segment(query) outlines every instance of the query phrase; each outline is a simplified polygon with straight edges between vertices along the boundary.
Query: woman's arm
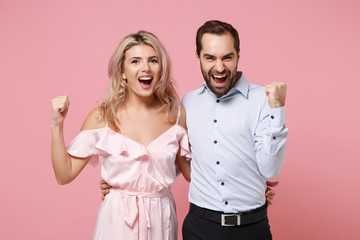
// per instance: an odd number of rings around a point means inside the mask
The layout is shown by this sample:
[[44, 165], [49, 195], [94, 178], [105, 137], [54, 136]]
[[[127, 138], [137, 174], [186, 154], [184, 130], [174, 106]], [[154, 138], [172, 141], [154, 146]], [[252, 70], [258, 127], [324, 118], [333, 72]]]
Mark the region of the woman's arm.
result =
[[[57, 182], [62, 185], [70, 183], [71, 181], [75, 179], [88, 162], [90, 160], [90, 156], [86, 158], [79, 158], [71, 156], [67, 153], [67, 150], [65, 145], [63, 129], [64, 121], [69, 109], [69, 100], [67, 96], [60, 96], [52, 99], [52, 112], [53, 118], [51, 127], [52, 133], [52, 138], [51, 155], [53, 167]], [[95, 128], [99, 125], [98, 114], [99, 110], [95, 109], [88, 116], [84, 122], [81, 130], [85, 130]]]
[[[190, 182], [191, 178], [191, 168], [190, 161], [187, 161], [185, 157], [184, 156], [180, 156], [180, 148], [179, 151], [177, 154], [175, 162], [177, 166], [186, 180], [189, 182]], [[181, 106], [181, 113], [179, 121], [179, 125], [187, 129], [186, 122], [186, 113], [185, 109]]]

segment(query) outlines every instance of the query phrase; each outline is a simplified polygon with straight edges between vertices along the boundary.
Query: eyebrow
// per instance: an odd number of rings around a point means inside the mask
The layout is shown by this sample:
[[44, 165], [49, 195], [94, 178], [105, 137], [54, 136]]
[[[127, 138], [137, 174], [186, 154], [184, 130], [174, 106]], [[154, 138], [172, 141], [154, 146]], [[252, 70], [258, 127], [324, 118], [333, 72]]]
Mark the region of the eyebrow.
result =
[[[142, 59], [142, 57], [141, 57], [136, 56], [131, 58], [128, 60], [138, 59], [136, 60], [141, 59]], [[155, 55], [151, 56], [147, 58], [150, 59], [159, 58]]]
[[[222, 58], [231, 57], [235, 56], [234, 55], [234, 53], [230, 52], [232, 53], [229, 53], [223, 56]], [[216, 56], [206, 53], [202, 56], [205, 57], [210, 57], [214, 58]]]
[[232, 51], [231, 53], [229, 53], [222, 57], [224, 58], [229, 57], [233, 57], [235, 55]]

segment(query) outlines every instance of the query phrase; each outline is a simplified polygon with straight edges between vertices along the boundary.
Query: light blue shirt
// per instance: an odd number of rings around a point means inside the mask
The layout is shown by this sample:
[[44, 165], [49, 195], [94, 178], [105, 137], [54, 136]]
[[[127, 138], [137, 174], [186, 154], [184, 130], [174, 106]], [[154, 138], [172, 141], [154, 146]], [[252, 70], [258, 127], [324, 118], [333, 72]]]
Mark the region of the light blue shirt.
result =
[[208, 89], [205, 83], [199, 88], [183, 96], [182, 104], [186, 110], [186, 121], [192, 153], [191, 169], [191, 179], [189, 191], [189, 201], [198, 206], [209, 209], [230, 213], [246, 211], [259, 207], [265, 204], [266, 179], [272, 178], [278, 175], [284, 161], [286, 140], [288, 130], [285, 124], [285, 107], [275, 108], [270, 108], [265, 92], [265, 88], [249, 83], [242, 73], [241, 78], [227, 94], [219, 98]]

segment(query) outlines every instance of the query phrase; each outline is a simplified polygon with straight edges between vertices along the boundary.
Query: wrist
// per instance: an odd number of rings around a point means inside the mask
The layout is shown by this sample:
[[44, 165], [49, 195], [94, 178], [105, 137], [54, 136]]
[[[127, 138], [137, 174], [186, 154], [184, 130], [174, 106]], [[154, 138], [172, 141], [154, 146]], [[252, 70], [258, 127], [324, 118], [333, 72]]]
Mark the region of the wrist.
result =
[[286, 104], [283, 102], [277, 101], [275, 102], [276, 101], [269, 103], [269, 106], [272, 108], [279, 108], [284, 106]]
[[53, 120], [51, 124], [51, 128], [54, 130], [59, 130], [63, 129], [63, 122], [61, 123], [58, 122]]

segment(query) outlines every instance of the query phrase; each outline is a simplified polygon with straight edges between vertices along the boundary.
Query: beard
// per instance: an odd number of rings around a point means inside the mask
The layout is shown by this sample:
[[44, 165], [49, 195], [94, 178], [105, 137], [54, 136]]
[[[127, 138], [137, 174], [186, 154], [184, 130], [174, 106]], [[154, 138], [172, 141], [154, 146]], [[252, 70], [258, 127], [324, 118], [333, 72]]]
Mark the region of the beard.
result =
[[[208, 88], [219, 98], [228, 93], [232, 88], [239, 78], [237, 78], [237, 69], [233, 69], [235, 70], [232, 72], [228, 69], [227, 68], [222, 72], [220, 73], [216, 71], [213, 71], [205, 72], [201, 65], [201, 68], [202, 74]], [[226, 85], [222, 87], [217, 87], [213, 85], [211, 79], [213, 74], [217, 74], [222, 75], [226, 74], [227, 76], [225, 81], [227, 81]]]

